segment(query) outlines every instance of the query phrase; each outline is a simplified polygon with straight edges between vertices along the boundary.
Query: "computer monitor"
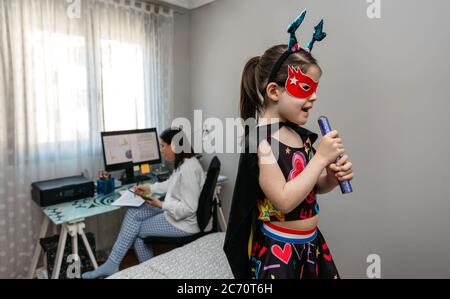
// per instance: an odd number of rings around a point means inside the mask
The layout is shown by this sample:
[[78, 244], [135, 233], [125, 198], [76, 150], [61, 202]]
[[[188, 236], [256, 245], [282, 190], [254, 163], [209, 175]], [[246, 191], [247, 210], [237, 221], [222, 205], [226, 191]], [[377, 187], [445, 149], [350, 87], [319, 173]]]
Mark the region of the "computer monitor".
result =
[[134, 166], [148, 164], [156, 164], [161, 163], [161, 156], [159, 148], [159, 141], [156, 128], [123, 131], [107, 132], [101, 132], [101, 137], [103, 150], [105, 169], [107, 171], [126, 170], [126, 177], [122, 181], [127, 184], [136, 182], [134, 174]]

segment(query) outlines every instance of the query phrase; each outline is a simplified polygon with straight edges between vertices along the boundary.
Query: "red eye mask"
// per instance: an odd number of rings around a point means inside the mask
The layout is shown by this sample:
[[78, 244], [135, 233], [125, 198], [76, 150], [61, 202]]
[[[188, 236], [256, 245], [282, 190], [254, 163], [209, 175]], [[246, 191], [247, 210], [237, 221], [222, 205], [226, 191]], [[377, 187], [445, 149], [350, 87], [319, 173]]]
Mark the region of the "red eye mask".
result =
[[288, 66], [288, 78], [286, 81], [285, 87], [288, 93], [292, 96], [296, 98], [303, 99], [308, 98], [316, 92], [318, 86], [318, 82], [316, 82], [310, 77], [305, 74], [301, 71], [300, 67], [296, 67]]

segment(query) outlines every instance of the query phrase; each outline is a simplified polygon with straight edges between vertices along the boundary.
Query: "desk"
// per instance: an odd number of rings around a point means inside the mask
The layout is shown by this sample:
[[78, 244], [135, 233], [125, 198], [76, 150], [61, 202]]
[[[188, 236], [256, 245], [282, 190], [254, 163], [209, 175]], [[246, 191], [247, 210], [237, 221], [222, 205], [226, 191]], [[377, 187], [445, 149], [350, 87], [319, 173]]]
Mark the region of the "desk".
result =
[[[41, 227], [39, 237], [35, 247], [29, 274], [30, 279], [34, 278], [37, 266], [41, 253], [41, 247], [39, 243], [40, 239], [45, 237], [47, 233], [48, 227], [51, 221], [56, 225], [61, 225], [61, 230], [54, 265], [52, 276], [53, 279], [58, 279], [59, 277], [65, 247], [68, 235], [72, 236], [72, 253], [78, 256], [78, 235], [80, 235], [93, 265], [96, 269], [98, 266], [95, 257], [84, 233], [86, 218], [118, 210], [122, 207], [110, 205], [121, 195], [117, 191], [125, 190], [133, 186], [132, 184], [125, 185], [115, 190], [115, 192], [108, 195], [97, 195], [91, 197], [41, 208], [45, 216]], [[151, 179], [145, 183], [155, 183]]]
[[[41, 226], [40, 233], [34, 251], [29, 274], [30, 279], [34, 278], [41, 253], [40, 239], [45, 237], [51, 220], [56, 225], [61, 225], [61, 230], [52, 275], [52, 279], [58, 279], [59, 277], [65, 247], [68, 234], [72, 239], [72, 253], [78, 256], [78, 235], [80, 235], [93, 265], [96, 269], [98, 266], [94, 255], [84, 232], [86, 218], [118, 210], [122, 207], [110, 205], [121, 195], [117, 192], [128, 189], [134, 185], [132, 184], [119, 187], [115, 192], [108, 195], [95, 195], [94, 197], [86, 198], [41, 208], [45, 216]], [[222, 185], [228, 178], [220, 175], [215, 189], [214, 198], [220, 207], [221, 203], [219, 197]], [[222, 222], [222, 229], [226, 230], [226, 222], [222, 210], [219, 209], [220, 218]], [[156, 183], [155, 179], [142, 183]]]

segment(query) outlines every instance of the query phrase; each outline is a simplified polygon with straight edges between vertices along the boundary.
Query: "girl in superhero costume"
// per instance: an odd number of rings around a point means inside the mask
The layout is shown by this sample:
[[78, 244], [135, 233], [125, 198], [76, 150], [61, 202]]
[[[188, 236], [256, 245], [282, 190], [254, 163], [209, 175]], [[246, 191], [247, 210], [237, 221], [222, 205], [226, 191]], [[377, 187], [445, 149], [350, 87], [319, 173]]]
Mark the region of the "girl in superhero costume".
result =
[[[295, 33], [305, 17], [306, 11], [303, 11], [289, 27], [290, 38], [289, 45], [278, 45], [269, 49], [261, 56], [250, 59], [244, 68], [241, 86], [241, 97], [240, 106], [241, 116], [245, 121], [256, 119], [255, 126], [247, 126], [244, 144], [240, 160], [224, 247], [225, 253], [235, 277], [264, 279], [283, 278], [339, 278], [330, 250], [317, 226], [319, 218], [319, 207], [315, 195], [330, 192], [343, 180], [351, 180], [353, 176], [352, 165], [337, 131], [332, 131], [322, 139], [316, 150], [313, 145], [318, 135], [302, 127], [308, 120], [309, 112], [317, 99], [316, 91], [322, 71], [316, 60], [311, 54], [314, 43], [324, 39], [326, 35], [322, 30], [323, 20], [315, 27], [314, 35], [305, 49], [298, 43]], [[326, 168], [326, 174], [322, 173]]]

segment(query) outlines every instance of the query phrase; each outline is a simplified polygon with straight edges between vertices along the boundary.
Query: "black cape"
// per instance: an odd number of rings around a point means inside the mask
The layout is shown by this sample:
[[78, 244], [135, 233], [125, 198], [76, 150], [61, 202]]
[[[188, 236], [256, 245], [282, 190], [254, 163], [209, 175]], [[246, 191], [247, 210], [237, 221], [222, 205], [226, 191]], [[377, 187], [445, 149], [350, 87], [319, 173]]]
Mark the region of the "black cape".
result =
[[250, 132], [246, 135], [245, 142], [245, 150], [240, 156], [238, 169], [232, 201], [227, 230], [224, 245], [224, 250], [232, 271], [236, 279], [247, 279], [251, 278], [250, 267], [250, 261], [248, 251], [248, 244], [256, 213], [256, 201], [261, 198], [262, 191], [259, 185], [259, 174], [258, 159], [256, 151], [252, 151], [259, 142], [261, 136], [270, 136], [275, 129], [274, 125], [279, 128], [284, 125], [288, 126], [294, 130], [299, 134], [303, 141], [310, 139], [311, 145], [317, 140], [318, 135], [293, 123], [278, 123], [262, 127], [264, 132], [262, 135], [260, 128], [255, 134], [258, 138], [253, 138], [250, 136], [256, 136]]

